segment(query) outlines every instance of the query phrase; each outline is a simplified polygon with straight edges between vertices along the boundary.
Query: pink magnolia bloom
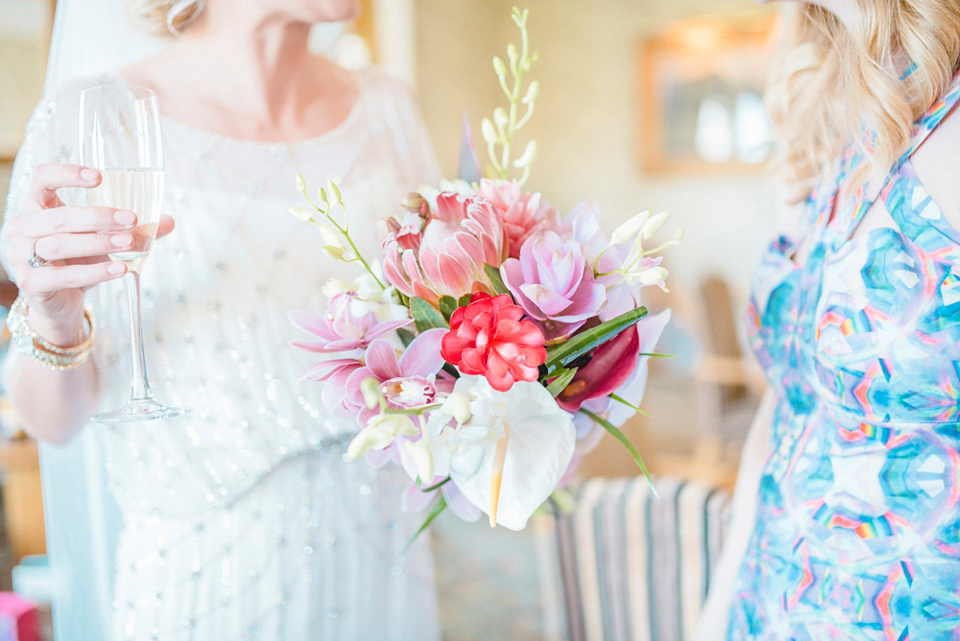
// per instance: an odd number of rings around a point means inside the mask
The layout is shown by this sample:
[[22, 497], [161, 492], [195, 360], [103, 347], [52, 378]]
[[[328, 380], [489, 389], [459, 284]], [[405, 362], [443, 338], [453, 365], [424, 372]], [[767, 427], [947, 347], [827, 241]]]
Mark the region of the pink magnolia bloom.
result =
[[595, 280], [592, 266], [584, 255], [583, 246], [575, 240], [564, 241], [556, 232], [542, 229], [530, 237], [521, 248], [520, 259], [509, 258], [500, 269], [504, 282], [517, 301], [542, 330], [549, 341], [555, 342], [572, 334], [590, 318], [598, 314], [607, 300], [605, 287]]
[[528, 237], [540, 229], [555, 229], [558, 216], [555, 208], [543, 201], [540, 193], [529, 193], [521, 192], [521, 186], [515, 181], [497, 181], [482, 179], [477, 192], [491, 204], [499, 215], [508, 237], [509, 255], [515, 258], [519, 257], [521, 247]]
[[[443, 365], [444, 360], [440, 355], [440, 345], [446, 330], [442, 329], [431, 329], [417, 336], [398, 359], [396, 349], [387, 341], [380, 339], [373, 341], [365, 352], [363, 366], [354, 369], [343, 383], [343, 405], [352, 412], [356, 412], [360, 425], [364, 426], [369, 418], [377, 413], [379, 409], [371, 409], [366, 406], [361, 388], [362, 382], [368, 378], [375, 378], [381, 385], [381, 390], [391, 405], [398, 408], [415, 406], [418, 400], [424, 399], [428, 402], [437, 396], [438, 384], [434, 377]], [[330, 384], [329, 380], [323, 392]]]
[[410, 323], [410, 319], [394, 321], [379, 321], [373, 312], [359, 315], [352, 311], [355, 294], [347, 292], [334, 296], [330, 301], [324, 314], [320, 315], [307, 312], [290, 312], [289, 317], [293, 324], [303, 331], [314, 336], [314, 340], [294, 340], [289, 344], [305, 351], [317, 353], [333, 353], [365, 348], [373, 340]]
[[491, 387], [499, 391], [508, 391], [516, 381], [537, 381], [539, 374], [538, 368], [546, 359], [543, 334], [530, 320], [522, 320], [524, 310], [513, 303], [509, 295], [490, 296], [485, 293], [479, 292], [474, 294], [469, 304], [456, 310], [450, 318], [450, 331], [443, 337], [441, 354], [446, 361], [456, 366], [464, 374], [485, 376]]
[[462, 195], [452, 192], [441, 192], [437, 198], [437, 207], [420, 232], [415, 234], [412, 227], [396, 221], [387, 221], [387, 234], [382, 245], [385, 274], [388, 280], [407, 296], [418, 296], [433, 302], [444, 296], [461, 297], [479, 289], [489, 289], [490, 283], [484, 271], [485, 263], [498, 268], [507, 257], [508, 247], [505, 231], [496, 210], [482, 198]]

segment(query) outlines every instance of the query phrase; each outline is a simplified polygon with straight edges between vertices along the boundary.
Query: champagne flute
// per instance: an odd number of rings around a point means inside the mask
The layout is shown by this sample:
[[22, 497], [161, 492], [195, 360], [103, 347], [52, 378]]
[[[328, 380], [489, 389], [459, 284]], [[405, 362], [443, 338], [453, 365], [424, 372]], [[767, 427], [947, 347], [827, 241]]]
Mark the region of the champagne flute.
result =
[[161, 210], [164, 177], [159, 113], [156, 94], [147, 88], [115, 84], [93, 87], [82, 91], [80, 103], [80, 136], [81, 164], [99, 169], [103, 180], [98, 187], [88, 190], [88, 204], [131, 210], [137, 215], [133, 246], [126, 250], [109, 254], [110, 260], [122, 262], [129, 268], [125, 277], [129, 312], [132, 356], [132, 382], [130, 399], [123, 408], [94, 416], [93, 420], [108, 423], [162, 419], [184, 415], [184, 409], [159, 403], [153, 399], [147, 375], [141, 321], [140, 288], [140, 273], [156, 236]]

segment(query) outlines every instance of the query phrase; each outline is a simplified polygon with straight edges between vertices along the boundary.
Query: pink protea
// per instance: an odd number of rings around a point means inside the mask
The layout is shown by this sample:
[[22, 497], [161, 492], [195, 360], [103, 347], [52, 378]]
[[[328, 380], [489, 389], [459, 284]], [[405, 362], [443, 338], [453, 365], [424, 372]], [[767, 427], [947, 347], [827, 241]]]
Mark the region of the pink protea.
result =
[[450, 320], [450, 330], [442, 339], [441, 354], [446, 361], [456, 366], [464, 374], [485, 376], [491, 387], [499, 391], [508, 391], [516, 381], [537, 381], [539, 374], [538, 368], [546, 359], [543, 334], [531, 321], [523, 319], [523, 309], [514, 304], [510, 296], [505, 294], [494, 297], [482, 292], [474, 294], [469, 304], [456, 309]]
[[522, 192], [519, 183], [515, 181], [497, 181], [482, 179], [477, 193], [489, 202], [499, 214], [508, 238], [509, 257], [519, 258], [520, 248], [529, 236], [541, 229], [554, 229], [559, 221], [556, 209], [544, 201], [539, 193]]
[[540, 327], [549, 341], [556, 342], [571, 334], [602, 309], [607, 300], [605, 287], [595, 280], [592, 266], [585, 256], [583, 246], [575, 240], [564, 240], [553, 231], [542, 230], [529, 237], [521, 249], [520, 258], [509, 258], [501, 268], [504, 283], [524, 310]]
[[490, 283], [484, 271], [485, 263], [498, 268], [508, 256], [508, 245], [505, 231], [496, 211], [491, 204], [479, 197], [465, 196], [452, 192], [441, 192], [437, 198], [437, 207], [418, 234], [411, 224], [387, 223], [387, 234], [382, 245], [385, 272], [387, 279], [403, 293], [409, 296], [418, 296], [434, 302], [442, 296], [461, 297], [479, 289], [490, 289]]

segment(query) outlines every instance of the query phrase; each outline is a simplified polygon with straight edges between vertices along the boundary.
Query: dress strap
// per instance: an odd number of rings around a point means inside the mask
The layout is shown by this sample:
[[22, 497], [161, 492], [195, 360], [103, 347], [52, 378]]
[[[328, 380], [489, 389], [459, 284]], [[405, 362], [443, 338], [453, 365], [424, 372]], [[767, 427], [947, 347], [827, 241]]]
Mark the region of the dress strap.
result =
[[[880, 195], [887, 191], [905, 163], [960, 101], [960, 72], [957, 72], [940, 99], [929, 108], [913, 125], [910, 147], [894, 162], [879, 189], [875, 189], [869, 184], [862, 185], [855, 196], [852, 215], [849, 219], [849, 224], [835, 240], [843, 243], [852, 237], [866, 213]], [[865, 154], [859, 150], [853, 152], [853, 159], [847, 164], [851, 167], [865, 160]]]
[[929, 108], [916, 122], [913, 127], [911, 145], [899, 159], [891, 171], [892, 175], [920, 147], [927, 138], [939, 125], [942, 121], [957, 105], [960, 100], [960, 71], [954, 77], [947, 89], [940, 99]]

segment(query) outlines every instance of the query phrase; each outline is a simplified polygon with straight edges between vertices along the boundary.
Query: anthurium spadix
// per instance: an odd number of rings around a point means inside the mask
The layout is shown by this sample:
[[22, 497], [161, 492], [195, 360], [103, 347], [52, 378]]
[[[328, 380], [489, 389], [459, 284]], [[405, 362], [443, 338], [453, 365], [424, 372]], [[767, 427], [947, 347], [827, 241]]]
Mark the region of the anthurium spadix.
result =
[[469, 501], [487, 514], [492, 525], [501, 525], [512, 530], [522, 530], [530, 517], [553, 492], [572, 459], [575, 445], [575, 430], [571, 414], [559, 408], [551, 394], [537, 382], [517, 382], [506, 392], [497, 392], [481, 376], [462, 376], [455, 385], [454, 393], [469, 397], [470, 419], [458, 427], [446, 426], [434, 440], [432, 447], [442, 451], [434, 458], [448, 460], [450, 478]]

